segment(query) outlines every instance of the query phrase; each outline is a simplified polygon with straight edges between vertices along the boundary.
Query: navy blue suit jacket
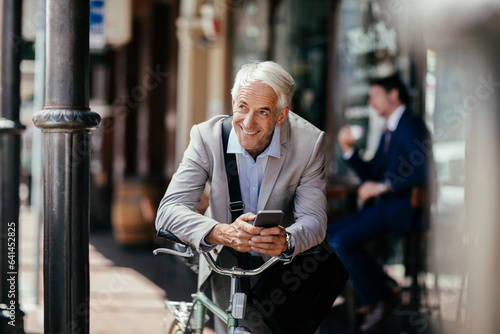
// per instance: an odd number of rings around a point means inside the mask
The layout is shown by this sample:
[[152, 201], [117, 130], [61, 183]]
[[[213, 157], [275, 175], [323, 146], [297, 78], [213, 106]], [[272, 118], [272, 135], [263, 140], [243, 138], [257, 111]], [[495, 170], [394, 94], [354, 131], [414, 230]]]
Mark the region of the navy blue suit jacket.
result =
[[376, 206], [380, 206], [380, 212], [383, 215], [376, 218], [393, 221], [393, 228], [402, 232], [408, 232], [410, 228], [412, 209], [410, 203], [411, 189], [416, 186], [428, 188], [432, 179], [434, 162], [432, 152], [432, 142], [424, 121], [407, 109], [402, 115], [397, 127], [391, 135], [390, 143], [387, 153], [384, 153], [384, 136], [382, 136], [377, 150], [372, 160], [368, 161], [363, 161], [356, 152], [347, 162], [355, 171], [362, 181], [389, 182], [392, 190], [384, 194], [376, 201]]

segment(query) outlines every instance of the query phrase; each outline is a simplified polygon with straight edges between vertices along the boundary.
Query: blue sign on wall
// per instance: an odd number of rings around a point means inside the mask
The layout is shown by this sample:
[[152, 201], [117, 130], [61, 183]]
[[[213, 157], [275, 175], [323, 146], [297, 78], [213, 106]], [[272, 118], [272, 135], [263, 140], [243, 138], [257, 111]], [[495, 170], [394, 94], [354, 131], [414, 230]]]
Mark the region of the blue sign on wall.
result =
[[90, 0], [90, 18], [89, 22], [90, 26], [89, 28], [90, 32], [90, 49], [94, 51], [99, 51], [104, 49], [106, 45], [105, 24], [105, 0]]

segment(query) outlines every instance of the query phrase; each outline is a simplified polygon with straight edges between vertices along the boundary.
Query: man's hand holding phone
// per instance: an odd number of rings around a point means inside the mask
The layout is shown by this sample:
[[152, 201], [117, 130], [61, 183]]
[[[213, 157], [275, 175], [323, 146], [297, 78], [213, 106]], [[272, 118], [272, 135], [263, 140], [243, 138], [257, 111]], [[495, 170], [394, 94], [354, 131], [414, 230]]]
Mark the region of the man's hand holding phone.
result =
[[[272, 256], [278, 256], [283, 252], [286, 245], [286, 232], [285, 228], [279, 225], [283, 213], [276, 213], [274, 210], [271, 214], [259, 212], [257, 216], [252, 213], [246, 213], [240, 216], [236, 221], [231, 224], [218, 224], [209, 232], [205, 238], [205, 242], [209, 244], [219, 244], [233, 248], [238, 251], [243, 252], [247, 252], [251, 250]], [[263, 224], [271, 227], [255, 226], [257, 220], [259, 224]], [[254, 220], [254, 224], [250, 223]]]
[[278, 256], [286, 250], [286, 232], [285, 228], [279, 225], [283, 214], [282, 210], [263, 210], [258, 212], [257, 216], [254, 222], [254, 227], [264, 227], [260, 233], [260, 235], [252, 237], [249, 241], [252, 250], [272, 256]]
[[254, 222], [254, 226], [260, 227], [264, 227], [266, 228], [278, 226], [280, 224], [283, 214], [284, 213], [280, 210], [262, 210], [257, 213], [257, 216]]

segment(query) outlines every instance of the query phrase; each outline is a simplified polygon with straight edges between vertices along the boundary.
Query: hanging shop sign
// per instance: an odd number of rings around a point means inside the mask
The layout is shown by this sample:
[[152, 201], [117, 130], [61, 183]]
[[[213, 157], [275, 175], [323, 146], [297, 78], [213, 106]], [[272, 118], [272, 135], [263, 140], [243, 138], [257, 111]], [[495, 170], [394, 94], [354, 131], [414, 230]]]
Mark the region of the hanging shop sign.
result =
[[105, 22], [106, 15], [105, 11], [105, 7], [106, 3], [104, 0], [90, 0], [89, 31], [90, 35], [89, 36], [90, 49], [93, 51], [100, 51], [104, 49], [106, 45]]
[[104, 50], [107, 46], [116, 47], [123, 45], [129, 42], [131, 38], [131, 21], [132, 12], [130, 0], [90, 0], [90, 16], [89, 20], [90, 28], [90, 34], [89, 38], [90, 44], [90, 48], [92, 52], [99, 52]]

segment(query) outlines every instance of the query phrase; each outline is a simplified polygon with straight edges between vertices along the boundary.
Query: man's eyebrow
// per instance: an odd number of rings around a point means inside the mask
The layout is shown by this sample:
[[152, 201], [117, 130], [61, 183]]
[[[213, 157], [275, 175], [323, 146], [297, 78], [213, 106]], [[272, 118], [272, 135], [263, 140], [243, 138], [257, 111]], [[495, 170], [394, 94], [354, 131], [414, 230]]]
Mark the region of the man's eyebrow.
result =
[[[264, 106], [256, 108], [259, 110], [264, 110], [270, 112], [272, 111], [272, 108], [268, 106]], [[241, 104], [248, 105], [248, 104], [244, 99], [240, 98], [238, 102], [238, 104]]]

